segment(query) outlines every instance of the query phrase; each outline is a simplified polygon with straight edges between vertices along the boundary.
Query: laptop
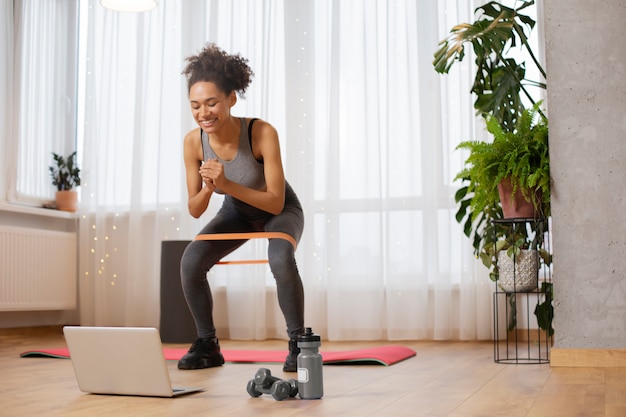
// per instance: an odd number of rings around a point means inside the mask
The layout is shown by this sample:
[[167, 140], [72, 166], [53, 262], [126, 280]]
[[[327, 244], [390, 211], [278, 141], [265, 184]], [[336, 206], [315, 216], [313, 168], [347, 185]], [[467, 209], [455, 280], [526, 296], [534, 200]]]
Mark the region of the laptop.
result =
[[160, 336], [157, 328], [121, 327], [99, 327], [65, 326], [63, 330], [80, 391], [97, 394], [167, 397], [174, 397], [203, 390], [197, 387], [177, 388], [172, 387], [166, 362], [164, 358]]

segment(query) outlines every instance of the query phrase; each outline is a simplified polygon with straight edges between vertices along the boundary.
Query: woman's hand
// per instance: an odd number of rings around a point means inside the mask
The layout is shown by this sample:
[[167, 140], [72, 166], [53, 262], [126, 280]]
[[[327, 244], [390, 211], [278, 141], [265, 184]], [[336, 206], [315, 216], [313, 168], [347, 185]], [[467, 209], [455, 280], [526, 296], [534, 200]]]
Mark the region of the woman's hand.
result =
[[207, 184], [199, 171], [203, 155], [200, 138], [201, 133], [199, 128], [195, 128], [186, 134], [183, 140], [184, 144], [184, 152], [185, 172], [188, 196], [188, 212], [195, 218], [199, 218], [206, 210], [215, 187], [211, 181]]
[[216, 188], [221, 188], [225, 184], [226, 180], [223, 164], [215, 159], [204, 161], [199, 170], [200, 175], [205, 185], [213, 192]]

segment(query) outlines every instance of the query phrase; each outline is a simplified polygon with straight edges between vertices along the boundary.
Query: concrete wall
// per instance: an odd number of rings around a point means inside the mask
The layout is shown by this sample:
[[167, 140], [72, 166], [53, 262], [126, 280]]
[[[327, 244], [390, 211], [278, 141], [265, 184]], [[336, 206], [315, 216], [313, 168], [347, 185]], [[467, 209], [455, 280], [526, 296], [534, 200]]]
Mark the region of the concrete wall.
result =
[[626, 348], [626, 53], [623, 48], [626, 37], [626, 0], [548, 0], [544, 4], [551, 169], [553, 180], [552, 196], [555, 309], [555, 348]]

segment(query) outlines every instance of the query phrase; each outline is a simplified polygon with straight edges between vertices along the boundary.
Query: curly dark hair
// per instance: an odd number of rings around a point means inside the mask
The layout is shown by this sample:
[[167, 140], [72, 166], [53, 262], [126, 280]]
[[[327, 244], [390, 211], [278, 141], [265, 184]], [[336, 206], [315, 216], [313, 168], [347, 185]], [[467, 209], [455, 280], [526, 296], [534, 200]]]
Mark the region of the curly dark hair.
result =
[[200, 82], [212, 82], [221, 90], [228, 95], [234, 90], [243, 98], [254, 74], [248, 64], [248, 60], [242, 57], [238, 54], [228, 54], [213, 43], [209, 43], [203, 48], [199, 54], [186, 58], [187, 65], [182, 73], [186, 77], [188, 92], [195, 83]]

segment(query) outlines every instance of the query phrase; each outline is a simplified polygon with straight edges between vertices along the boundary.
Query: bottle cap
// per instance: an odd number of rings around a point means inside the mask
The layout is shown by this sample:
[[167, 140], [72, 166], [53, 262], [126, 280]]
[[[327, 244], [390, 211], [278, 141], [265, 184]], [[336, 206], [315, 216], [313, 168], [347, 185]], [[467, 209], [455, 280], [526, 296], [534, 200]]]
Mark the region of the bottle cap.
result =
[[317, 342], [321, 341], [321, 337], [319, 335], [315, 334], [312, 332], [312, 328], [308, 327], [307, 327], [304, 334], [299, 336], [298, 337], [298, 342]]

